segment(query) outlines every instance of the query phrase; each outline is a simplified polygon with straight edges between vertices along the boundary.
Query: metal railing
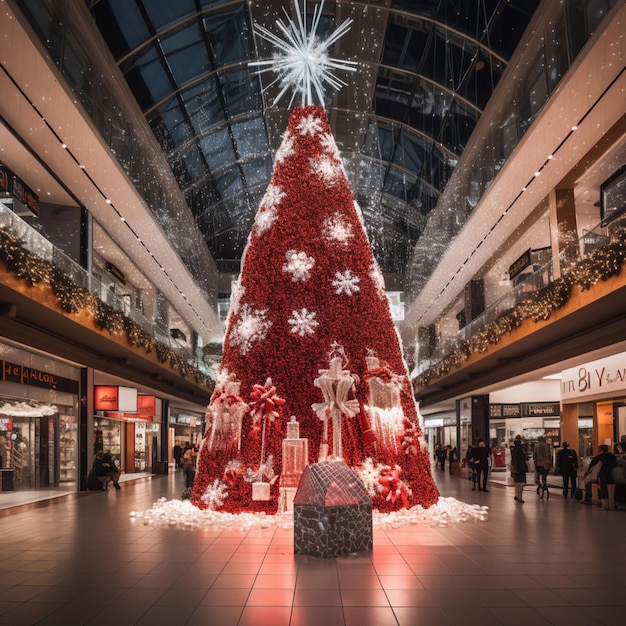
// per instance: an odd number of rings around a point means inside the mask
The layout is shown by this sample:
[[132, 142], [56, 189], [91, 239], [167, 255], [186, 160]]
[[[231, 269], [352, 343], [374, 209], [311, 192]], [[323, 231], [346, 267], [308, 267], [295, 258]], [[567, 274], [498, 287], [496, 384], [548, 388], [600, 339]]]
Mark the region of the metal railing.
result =
[[16, 239], [24, 249], [51, 264], [78, 287], [88, 291], [115, 311], [122, 313], [141, 327], [143, 331], [147, 333], [166, 346], [188, 363], [207, 376], [212, 376], [212, 372], [205, 362], [194, 355], [192, 351], [171, 340], [168, 334], [153, 321], [145, 317], [140, 311], [133, 307], [109, 289], [97, 278], [78, 264], [22, 219], [0, 201], [0, 229]]
[[[487, 326], [515, 308], [519, 304], [530, 298], [540, 290], [553, 282], [553, 274], [552, 270], [554, 262], [553, 258], [532, 272], [528, 274], [521, 283], [489, 305], [484, 312], [474, 319], [454, 335], [446, 338], [441, 338], [433, 353], [427, 358], [420, 358], [410, 375], [415, 378], [463, 347], [471, 338], [484, 330]], [[584, 259], [589, 253], [610, 242], [609, 229], [605, 224], [600, 223], [591, 230], [586, 232], [578, 239], [579, 260]], [[625, 226], [622, 221], [619, 226]], [[559, 260], [563, 260], [563, 253]]]

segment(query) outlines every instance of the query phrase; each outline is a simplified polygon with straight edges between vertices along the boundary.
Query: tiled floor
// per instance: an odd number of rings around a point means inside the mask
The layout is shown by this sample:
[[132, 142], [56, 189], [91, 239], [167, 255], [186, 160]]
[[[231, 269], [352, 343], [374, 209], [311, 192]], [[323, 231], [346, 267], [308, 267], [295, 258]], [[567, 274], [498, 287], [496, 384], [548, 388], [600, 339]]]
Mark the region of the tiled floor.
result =
[[0, 519], [0, 624], [92, 625], [121, 626], [126, 624], [240, 626], [428, 625], [459, 624], [465, 626], [562, 624], [566, 626], [623, 623], [626, 612], [626, 510], [603, 511], [596, 507], [585, 507], [554, 492], [548, 502], [529, 490], [522, 505], [513, 501], [513, 488], [492, 484], [490, 493], [471, 492], [469, 481], [436, 473], [442, 495], [490, 506], [489, 520], [439, 527], [422, 524], [390, 529], [375, 527], [373, 551], [330, 560], [293, 554], [292, 529], [200, 530], [148, 526], [128, 516], [132, 510], [148, 510], [159, 497], [178, 498], [183, 480], [179, 474], [126, 483], [121, 490], [64, 498], [1, 512]]

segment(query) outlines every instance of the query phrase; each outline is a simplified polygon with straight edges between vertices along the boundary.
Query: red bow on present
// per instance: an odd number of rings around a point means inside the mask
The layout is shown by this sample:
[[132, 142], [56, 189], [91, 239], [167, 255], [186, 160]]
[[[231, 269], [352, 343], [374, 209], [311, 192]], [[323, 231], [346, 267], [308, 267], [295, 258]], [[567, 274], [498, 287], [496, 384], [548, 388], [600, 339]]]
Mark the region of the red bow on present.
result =
[[397, 465], [392, 468], [391, 466], [385, 466], [381, 469], [378, 481], [382, 488], [381, 492], [385, 499], [394, 505], [399, 498], [404, 508], [410, 508], [407, 491], [406, 488], [400, 479], [400, 475], [403, 470]]
[[250, 395], [251, 400], [250, 404], [253, 421], [253, 426], [254, 436], [258, 436], [258, 431], [260, 430], [262, 421], [266, 418], [269, 422], [273, 422], [279, 415], [278, 408], [284, 404], [285, 400], [281, 398], [277, 395], [275, 386], [273, 386], [271, 378], [268, 378], [264, 386], [255, 384]]

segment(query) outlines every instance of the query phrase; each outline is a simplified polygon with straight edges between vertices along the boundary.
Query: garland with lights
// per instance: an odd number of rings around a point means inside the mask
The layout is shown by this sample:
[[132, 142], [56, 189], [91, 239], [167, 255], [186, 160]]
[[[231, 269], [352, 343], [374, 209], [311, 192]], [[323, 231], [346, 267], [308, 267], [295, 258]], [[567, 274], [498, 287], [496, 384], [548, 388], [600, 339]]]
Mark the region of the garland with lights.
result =
[[212, 386], [212, 380], [191, 364], [183, 357], [142, 329], [140, 325], [98, 298], [93, 293], [77, 285], [49, 261], [42, 259], [25, 248], [19, 240], [4, 232], [0, 232], [0, 260], [11, 273], [31, 287], [41, 284], [48, 285], [55, 297], [59, 308], [67, 315], [77, 314], [81, 311], [87, 311], [92, 315], [95, 325], [99, 330], [108, 332], [112, 335], [125, 336], [130, 344], [135, 348], [142, 349], [149, 354], [154, 351], [160, 363], [169, 362], [183, 377], [192, 376], [198, 385]]
[[561, 308], [568, 302], [577, 286], [581, 292], [588, 290], [594, 285], [620, 274], [626, 260], [626, 229], [620, 228], [613, 233], [609, 242], [595, 249], [579, 261], [559, 278], [525, 298], [514, 307], [503, 313], [495, 320], [476, 333], [468, 340], [461, 340], [454, 351], [414, 379], [414, 390], [419, 391], [428, 385], [430, 381], [446, 375], [474, 353], [484, 353], [528, 319], [535, 322], [548, 320], [553, 313]]

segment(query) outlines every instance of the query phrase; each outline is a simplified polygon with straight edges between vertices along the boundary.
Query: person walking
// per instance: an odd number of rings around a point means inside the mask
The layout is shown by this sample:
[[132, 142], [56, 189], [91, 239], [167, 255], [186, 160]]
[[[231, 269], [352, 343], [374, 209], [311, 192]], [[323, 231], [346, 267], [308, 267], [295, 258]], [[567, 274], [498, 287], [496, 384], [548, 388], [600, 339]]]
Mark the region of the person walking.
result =
[[547, 476], [552, 465], [551, 451], [545, 436], [539, 436], [538, 441], [533, 452], [533, 458], [535, 467], [537, 488], [537, 494], [539, 494], [542, 486], [547, 484]]
[[525, 453], [522, 445], [521, 436], [517, 435], [515, 438], [513, 447], [511, 451], [511, 473], [513, 478], [515, 490], [515, 501], [522, 503], [524, 503], [523, 496], [523, 488], [527, 481], [525, 476], [528, 472], [528, 466]]
[[489, 451], [486, 447], [484, 439], [479, 439], [476, 446], [471, 450], [468, 462], [474, 469], [474, 482], [472, 490], [476, 490], [478, 486], [478, 491], [489, 492], [487, 488], [486, 489], [487, 484], [489, 465]]
[[185, 478], [185, 488], [189, 489], [193, 487], [196, 471], [196, 464], [198, 453], [198, 447], [191, 445], [186, 450], [182, 458], [183, 466], [183, 470]]
[[556, 472], [562, 476], [563, 484], [563, 496], [567, 499], [568, 491], [573, 498], [576, 492], [577, 486], [578, 456], [575, 450], [570, 448], [568, 442], [563, 441], [561, 450], [557, 453], [556, 462]]

